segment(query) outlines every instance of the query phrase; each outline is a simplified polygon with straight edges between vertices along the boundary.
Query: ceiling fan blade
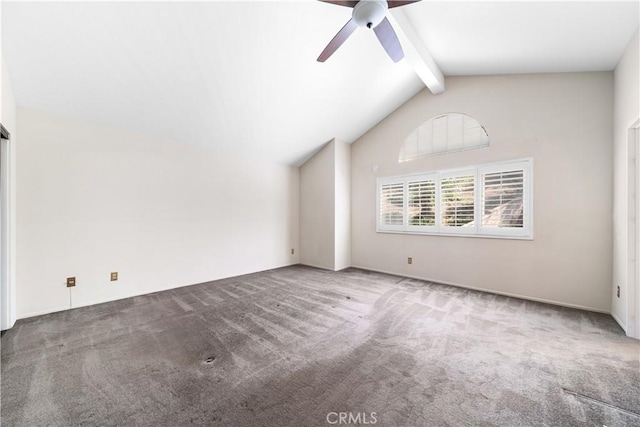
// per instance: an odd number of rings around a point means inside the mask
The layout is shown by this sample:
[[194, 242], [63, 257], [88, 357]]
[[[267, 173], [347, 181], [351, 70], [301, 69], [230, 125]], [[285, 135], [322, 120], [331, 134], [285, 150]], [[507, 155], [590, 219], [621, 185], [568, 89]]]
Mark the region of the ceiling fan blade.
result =
[[391, 58], [396, 63], [404, 57], [404, 53], [395, 31], [386, 17], [374, 28], [374, 32], [387, 53]]
[[354, 1], [342, 0], [319, 0], [319, 1], [347, 7], [349, 7], [353, 8], [358, 2], [358, 0]]
[[346, 40], [358, 27], [354, 20], [350, 19], [345, 25], [334, 37], [325, 48], [317, 59], [318, 62], [325, 62]]
[[[392, 0], [388, 0], [390, 1], [387, 1], [389, 9], [397, 7], [399, 7], [414, 3], [421, 1], [419, 0], [396, 0], [398, 1]], [[323, 1], [325, 0], [320, 0]]]

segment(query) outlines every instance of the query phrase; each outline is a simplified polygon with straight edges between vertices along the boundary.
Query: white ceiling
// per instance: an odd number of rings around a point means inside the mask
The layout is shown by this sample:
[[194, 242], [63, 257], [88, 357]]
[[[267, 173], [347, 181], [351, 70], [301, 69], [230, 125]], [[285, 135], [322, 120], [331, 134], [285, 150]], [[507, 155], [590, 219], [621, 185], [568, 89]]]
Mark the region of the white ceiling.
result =
[[[424, 87], [407, 62], [392, 63], [371, 33], [360, 29], [324, 64], [315, 60], [326, 44], [350, 17], [351, 9], [310, 0], [295, 2], [124, 2], [2, 3], [2, 51], [10, 73], [16, 99], [20, 105], [188, 143], [198, 144], [297, 165], [332, 137], [351, 143]], [[533, 2], [468, 3], [426, 0], [403, 9], [445, 75], [501, 74], [505, 73], [612, 70], [638, 25], [638, 2]]]
[[418, 3], [407, 9], [408, 17], [445, 75], [467, 75], [599, 71], [613, 70], [640, 22], [640, 1], [621, 2], [607, 1], [596, 2], [592, 1], [502, 2], [471, 2], [443, 1]]

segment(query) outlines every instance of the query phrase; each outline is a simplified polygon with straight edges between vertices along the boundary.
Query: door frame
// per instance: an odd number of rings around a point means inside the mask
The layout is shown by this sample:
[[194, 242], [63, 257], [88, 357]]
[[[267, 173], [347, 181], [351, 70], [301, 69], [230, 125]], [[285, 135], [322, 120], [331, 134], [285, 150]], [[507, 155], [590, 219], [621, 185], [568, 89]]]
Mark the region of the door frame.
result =
[[13, 239], [12, 232], [13, 215], [11, 191], [12, 185], [11, 179], [12, 175], [11, 166], [11, 152], [13, 148], [11, 141], [11, 136], [7, 129], [0, 123], [0, 299], [0, 329], [5, 330], [11, 328], [14, 324], [16, 320], [16, 305], [15, 284], [12, 279], [13, 275], [12, 267], [13, 247], [11, 243]]
[[626, 335], [640, 339], [640, 223], [639, 219], [640, 209], [640, 118], [628, 129], [627, 135], [629, 163], [628, 184], [628, 227], [627, 233], [628, 239], [628, 254], [627, 258], [628, 264], [627, 297], [626, 306]]

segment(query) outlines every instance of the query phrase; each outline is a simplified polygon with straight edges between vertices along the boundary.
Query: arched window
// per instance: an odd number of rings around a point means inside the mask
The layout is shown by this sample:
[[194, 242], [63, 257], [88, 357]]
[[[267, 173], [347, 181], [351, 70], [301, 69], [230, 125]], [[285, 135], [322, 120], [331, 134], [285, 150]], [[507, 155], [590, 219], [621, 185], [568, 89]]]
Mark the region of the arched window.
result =
[[428, 120], [413, 131], [405, 140], [399, 154], [398, 162], [403, 162], [426, 156], [439, 155], [447, 153], [489, 146], [488, 134], [482, 125], [475, 118], [459, 113], [447, 113]]

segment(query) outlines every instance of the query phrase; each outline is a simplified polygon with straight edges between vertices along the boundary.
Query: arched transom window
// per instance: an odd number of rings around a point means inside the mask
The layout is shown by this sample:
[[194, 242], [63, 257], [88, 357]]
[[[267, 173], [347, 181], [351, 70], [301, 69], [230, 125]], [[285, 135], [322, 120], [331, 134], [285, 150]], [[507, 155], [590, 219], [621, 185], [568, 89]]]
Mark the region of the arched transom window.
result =
[[413, 131], [406, 139], [401, 148], [398, 161], [403, 162], [426, 156], [440, 155], [447, 153], [489, 146], [489, 137], [483, 126], [475, 118], [459, 113], [447, 113], [428, 120]]

